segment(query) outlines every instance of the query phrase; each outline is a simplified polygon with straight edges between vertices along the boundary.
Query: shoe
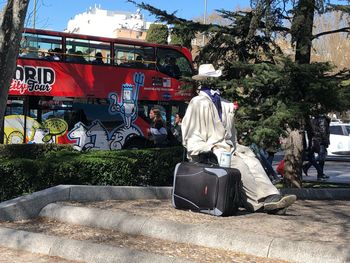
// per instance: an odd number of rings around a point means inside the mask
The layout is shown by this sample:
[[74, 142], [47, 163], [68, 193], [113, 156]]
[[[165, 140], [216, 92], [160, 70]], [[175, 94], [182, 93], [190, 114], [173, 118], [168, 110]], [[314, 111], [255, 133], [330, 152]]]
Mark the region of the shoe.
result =
[[298, 198], [294, 195], [284, 195], [286, 196], [278, 195], [271, 195], [266, 198], [264, 202], [264, 211], [269, 212], [275, 210], [280, 210], [284, 208], [286, 208], [293, 204], [296, 200]]
[[322, 176], [317, 176], [317, 180], [325, 180], [329, 179], [329, 176], [328, 176], [324, 174], [320, 175]]
[[279, 209], [268, 211], [266, 211], [267, 214], [280, 215], [286, 215], [287, 207]]
[[306, 176], [308, 176], [308, 171], [305, 165], [303, 165], [302, 168], [303, 171]]

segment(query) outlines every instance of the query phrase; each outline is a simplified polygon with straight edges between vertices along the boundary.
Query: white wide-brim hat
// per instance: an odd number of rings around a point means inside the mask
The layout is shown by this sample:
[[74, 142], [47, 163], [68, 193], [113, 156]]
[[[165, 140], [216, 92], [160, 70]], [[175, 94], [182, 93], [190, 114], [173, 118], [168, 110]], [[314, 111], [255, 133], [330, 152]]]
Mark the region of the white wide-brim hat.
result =
[[193, 76], [192, 79], [197, 80], [201, 80], [209, 78], [216, 78], [221, 76], [222, 75], [222, 71], [220, 70], [215, 70], [214, 66], [211, 64], [203, 64], [199, 66], [198, 74]]

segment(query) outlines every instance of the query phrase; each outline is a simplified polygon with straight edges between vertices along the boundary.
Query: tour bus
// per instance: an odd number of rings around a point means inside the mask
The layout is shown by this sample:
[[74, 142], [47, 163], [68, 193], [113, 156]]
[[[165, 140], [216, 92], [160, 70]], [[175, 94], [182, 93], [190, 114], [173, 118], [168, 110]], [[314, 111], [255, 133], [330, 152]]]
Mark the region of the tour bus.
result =
[[193, 93], [192, 87], [179, 79], [192, 76], [193, 72], [192, 60], [190, 51], [184, 47], [173, 45], [161, 45], [135, 40], [115, 38], [108, 38], [34, 29], [25, 29], [22, 36], [18, 61], [15, 75], [10, 86], [5, 119], [1, 136], [4, 144], [23, 143], [48, 143], [73, 144], [77, 150], [122, 149], [130, 138], [146, 137], [149, 126], [148, 114], [152, 107], [159, 107], [169, 128], [175, 112], [183, 112]]

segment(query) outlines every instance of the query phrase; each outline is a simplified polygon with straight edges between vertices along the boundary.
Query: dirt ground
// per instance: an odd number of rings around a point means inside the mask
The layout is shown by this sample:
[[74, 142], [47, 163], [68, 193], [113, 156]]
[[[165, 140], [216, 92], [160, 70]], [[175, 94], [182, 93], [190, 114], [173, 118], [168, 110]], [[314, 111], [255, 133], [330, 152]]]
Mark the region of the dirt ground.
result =
[[[143, 236], [137, 236], [125, 234], [114, 230], [110, 230], [100, 229], [76, 225], [72, 225], [61, 223], [57, 221], [40, 218], [35, 220], [10, 223], [10, 222], [0, 224], [1, 227], [6, 227], [55, 236], [84, 241], [88, 241], [101, 244], [124, 248], [124, 247], [138, 250], [176, 257], [184, 258], [195, 262], [206, 263], [225, 263], [229, 262], [244, 263], [268, 263], [287, 262], [279, 260], [263, 258], [245, 254], [193, 245], [188, 244], [176, 243]], [[57, 263], [62, 261], [51, 261]], [[18, 263], [22, 261], [12, 261]]]
[[[234, 233], [235, 229], [245, 230], [248, 232], [277, 237], [287, 238], [292, 240], [317, 241], [345, 246], [350, 243], [349, 227], [350, 219], [350, 207], [347, 201], [297, 201], [287, 212], [285, 216], [270, 215], [263, 213], [248, 213], [241, 209], [237, 215], [229, 217], [218, 217], [186, 211], [174, 209], [169, 200], [113, 200], [109, 201], [84, 203], [72, 202], [64, 202], [60, 204], [98, 208], [105, 210], [122, 211], [141, 216], [173, 221], [186, 224], [200, 224], [204, 226], [208, 225], [225, 229]], [[262, 258], [244, 254], [192, 245], [176, 243], [142, 236], [132, 236], [113, 230], [108, 230], [65, 224], [52, 220], [40, 218], [32, 221], [8, 222], [1, 222], [0, 226], [53, 235], [79, 240], [83, 240], [120, 247], [126, 247], [143, 251], [184, 258], [198, 262], [225, 262], [251, 263], [284, 262], [280, 260]]]
[[240, 210], [238, 215], [229, 217], [216, 217], [209, 215], [174, 209], [171, 204], [170, 200], [131, 200], [127, 201], [119, 200], [111, 200], [109, 201], [84, 203], [72, 202], [64, 202], [63, 204], [98, 208], [102, 209], [127, 212], [137, 215], [148, 217], [158, 218], [188, 224], [200, 224], [214, 226], [222, 228], [233, 233], [235, 229], [245, 230], [248, 232], [277, 237], [286, 238], [294, 240], [332, 242], [332, 244], [350, 244], [350, 208], [349, 201], [311, 200], [299, 200], [287, 210], [287, 214], [284, 216], [271, 215], [264, 213], [249, 213], [244, 210]]

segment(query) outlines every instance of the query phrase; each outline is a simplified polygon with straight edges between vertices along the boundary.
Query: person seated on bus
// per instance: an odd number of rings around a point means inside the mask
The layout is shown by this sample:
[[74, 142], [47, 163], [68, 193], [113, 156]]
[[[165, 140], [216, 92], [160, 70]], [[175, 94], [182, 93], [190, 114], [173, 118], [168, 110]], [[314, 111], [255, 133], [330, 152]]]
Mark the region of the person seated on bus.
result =
[[180, 70], [177, 64], [176, 63], [176, 58], [174, 57], [167, 57], [165, 61], [164, 72], [166, 74], [170, 76], [175, 78], [179, 78], [181, 74]]
[[38, 58], [38, 53], [37, 48], [31, 47], [27, 47], [20, 50], [19, 57], [32, 58]]
[[86, 63], [86, 59], [85, 59], [82, 51], [79, 50], [75, 52], [75, 62], [80, 63]]
[[144, 67], [150, 69], [155, 69], [155, 66], [156, 62], [154, 60], [153, 56], [149, 55], [146, 55], [144, 58], [143, 64], [144, 62]]
[[73, 48], [70, 48], [67, 53], [66, 56], [66, 61], [69, 62], [75, 62], [76, 59], [74, 58], [76, 58], [75, 51]]
[[93, 64], [104, 64], [103, 57], [101, 52], [97, 52], [95, 55], [95, 60], [92, 61]]
[[126, 56], [123, 56], [119, 58], [118, 61], [118, 66], [125, 67], [130, 67], [130, 63], [128, 63], [128, 60]]
[[27, 48], [24, 48], [20, 49], [19, 53], [19, 57], [26, 57], [28, 53], [28, 52]]
[[38, 54], [38, 58], [41, 59], [45, 59], [45, 51], [39, 51]]
[[46, 60], [53, 61], [57, 61], [61, 60], [62, 50], [59, 48], [55, 48], [54, 50], [50, 49], [49, 48], [48, 54], [49, 55], [45, 57]]
[[167, 141], [167, 132], [160, 110], [157, 108], [152, 108], [149, 113], [149, 117], [151, 121], [150, 127], [148, 130], [148, 136], [149, 140], [153, 142], [156, 147], [161, 147], [166, 145]]
[[144, 61], [143, 63], [143, 59], [141, 55], [137, 55], [135, 60], [133, 64], [132, 65], [133, 67], [140, 68], [144, 68], [145, 66]]

